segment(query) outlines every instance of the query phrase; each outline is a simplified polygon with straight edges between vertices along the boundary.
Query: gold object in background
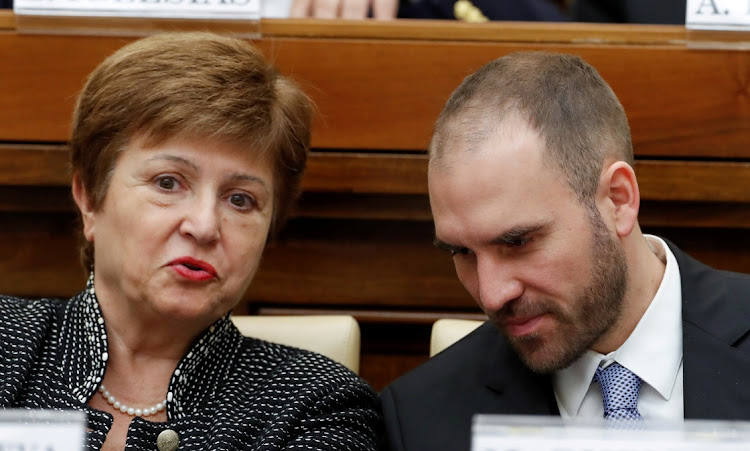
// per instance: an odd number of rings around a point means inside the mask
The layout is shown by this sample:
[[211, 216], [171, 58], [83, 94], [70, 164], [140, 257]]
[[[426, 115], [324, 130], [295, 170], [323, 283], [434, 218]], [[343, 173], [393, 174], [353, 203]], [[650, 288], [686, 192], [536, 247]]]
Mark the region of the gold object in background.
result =
[[488, 22], [489, 20], [481, 11], [480, 9], [475, 6], [468, 0], [457, 0], [454, 5], [454, 14], [457, 19], [465, 22], [476, 23]]

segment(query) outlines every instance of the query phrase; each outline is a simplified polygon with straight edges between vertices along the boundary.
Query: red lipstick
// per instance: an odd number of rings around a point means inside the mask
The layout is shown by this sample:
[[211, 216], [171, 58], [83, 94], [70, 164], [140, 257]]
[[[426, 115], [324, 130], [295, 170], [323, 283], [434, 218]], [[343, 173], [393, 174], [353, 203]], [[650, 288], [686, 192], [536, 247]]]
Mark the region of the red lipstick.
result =
[[215, 268], [207, 262], [187, 256], [174, 259], [167, 264], [179, 275], [188, 280], [197, 282], [209, 280], [218, 277]]

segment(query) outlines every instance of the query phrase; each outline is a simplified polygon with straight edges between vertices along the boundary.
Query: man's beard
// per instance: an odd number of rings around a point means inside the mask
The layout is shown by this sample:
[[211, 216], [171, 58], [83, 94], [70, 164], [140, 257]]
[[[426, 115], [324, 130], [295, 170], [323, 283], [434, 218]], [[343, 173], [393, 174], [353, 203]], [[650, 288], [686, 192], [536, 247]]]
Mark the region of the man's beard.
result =
[[500, 327], [512, 347], [527, 367], [538, 373], [550, 373], [567, 367], [575, 361], [614, 325], [621, 316], [623, 301], [627, 286], [627, 263], [619, 243], [611, 237], [597, 210], [593, 207], [595, 211], [589, 211], [593, 242], [590, 251], [590, 259], [592, 276], [589, 284], [580, 290], [571, 303], [562, 305], [546, 298], [534, 299], [520, 298], [510, 302], [490, 317], [497, 326], [503, 324], [505, 319], [516, 317], [531, 317], [543, 314], [549, 314], [555, 322], [553, 330], [547, 334], [535, 333], [518, 337], [511, 337]]

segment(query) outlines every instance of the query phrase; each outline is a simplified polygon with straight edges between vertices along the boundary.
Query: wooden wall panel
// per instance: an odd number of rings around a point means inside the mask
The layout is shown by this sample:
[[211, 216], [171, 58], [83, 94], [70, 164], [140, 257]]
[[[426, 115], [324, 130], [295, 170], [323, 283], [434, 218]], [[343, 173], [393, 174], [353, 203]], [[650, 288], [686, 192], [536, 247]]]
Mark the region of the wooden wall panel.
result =
[[[434, 121], [448, 96], [464, 77], [489, 60], [517, 50], [552, 50], [579, 54], [593, 64], [618, 94], [630, 118], [642, 199], [640, 222], [645, 231], [665, 236], [705, 263], [725, 269], [750, 273], [750, 110], [748, 106], [749, 52], [697, 51], [687, 49], [684, 28], [616, 25], [546, 24], [471, 24], [430, 22], [264, 21], [264, 37], [256, 43], [284, 72], [297, 78], [317, 103], [319, 111], [314, 127], [312, 155], [302, 185], [302, 200], [277, 241], [268, 248], [256, 278], [237, 310], [244, 313], [265, 314], [347, 313], [356, 316], [362, 327], [362, 375], [378, 389], [427, 358], [430, 325], [439, 317], [482, 318], [482, 314], [456, 278], [450, 257], [432, 247], [433, 231], [426, 184], [426, 148]], [[67, 141], [73, 104], [87, 74], [110, 53], [133, 39], [125, 37], [28, 35], [14, 31], [12, 14], [0, 13], [0, 292], [30, 297], [67, 297], [81, 290], [86, 275], [78, 263], [74, 209], [67, 186], [69, 182]]]
[[[581, 55], [597, 68], [619, 96], [630, 118], [636, 154], [646, 156], [678, 156], [695, 157], [709, 154], [717, 158], [749, 158], [750, 150], [747, 74], [749, 57], [746, 53], [733, 51], [696, 51], [687, 49], [683, 43], [661, 42], [650, 45], [592, 44], [573, 42], [475, 42], [339, 39], [280, 37], [270, 35], [258, 41], [258, 45], [284, 72], [298, 78], [317, 103], [320, 113], [316, 120], [313, 139], [314, 147], [325, 149], [423, 150], [427, 146], [433, 123], [448, 96], [464, 77], [492, 59], [516, 50], [544, 50], [568, 52]], [[4, 63], [0, 68], [0, 84], [4, 92], [0, 100], [0, 140], [61, 142], [66, 140], [74, 99], [88, 73], [108, 54], [131, 40], [127, 38], [23, 35], [0, 32], [0, 51]], [[453, 24], [440, 24], [450, 30]]]

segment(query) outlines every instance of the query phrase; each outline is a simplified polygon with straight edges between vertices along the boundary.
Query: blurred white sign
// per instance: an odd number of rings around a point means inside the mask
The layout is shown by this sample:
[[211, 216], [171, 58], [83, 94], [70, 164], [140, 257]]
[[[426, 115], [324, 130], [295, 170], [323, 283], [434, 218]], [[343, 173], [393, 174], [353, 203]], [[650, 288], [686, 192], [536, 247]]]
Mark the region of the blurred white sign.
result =
[[261, 9], [261, 0], [14, 0], [14, 10], [17, 15], [76, 16], [111, 17], [183, 18], [202, 19], [229, 19], [256, 20], [260, 19]]
[[715, 30], [729, 30], [746, 31], [750, 30], [750, 0], [687, 0], [686, 13], [686, 27], [692, 29]]
[[86, 418], [84, 412], [69, 412], [26, 410], [1, 410], [0, 415], [0, 450], [76, 451], [82, 450], [85, 437]]
[[477, 415], [474, 419], [472, 435], [472, 451], [676, 451], [747, 451], [750, 443], [750, 423], [744, 422], [686, 420], [682, 422], [641, 422], [622, 427], [616, 427], [604, 421], [565, 421], [558, 417], [483, 415]]

